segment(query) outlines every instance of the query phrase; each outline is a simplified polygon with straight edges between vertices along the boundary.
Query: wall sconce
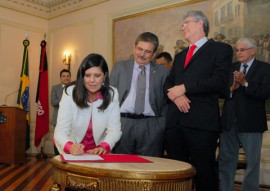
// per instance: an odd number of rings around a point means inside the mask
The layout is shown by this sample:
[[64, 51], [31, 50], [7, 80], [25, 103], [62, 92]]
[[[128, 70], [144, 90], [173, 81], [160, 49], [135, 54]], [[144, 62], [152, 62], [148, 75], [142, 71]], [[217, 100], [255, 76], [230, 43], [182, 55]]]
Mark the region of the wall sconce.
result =
[[64, 55], [63, 64], [66, 65], [68, 70], [70, 71], [71, 58], [71, 54], [67, 52], [64, 52]]

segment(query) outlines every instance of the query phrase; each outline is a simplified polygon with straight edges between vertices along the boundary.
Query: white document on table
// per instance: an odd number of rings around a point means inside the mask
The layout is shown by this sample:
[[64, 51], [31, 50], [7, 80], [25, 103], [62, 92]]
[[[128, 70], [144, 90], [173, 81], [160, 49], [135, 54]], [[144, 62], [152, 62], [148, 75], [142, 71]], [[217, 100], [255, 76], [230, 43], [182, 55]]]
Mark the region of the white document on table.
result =
[[62, 158], [63, 156], [64, 160], [71, 161], [93, 161], [100, 160], [104, 160], [103, 158], [98, 155], [92, 155], [88, 154], [78, 155], [66, 154], [62, 154]]

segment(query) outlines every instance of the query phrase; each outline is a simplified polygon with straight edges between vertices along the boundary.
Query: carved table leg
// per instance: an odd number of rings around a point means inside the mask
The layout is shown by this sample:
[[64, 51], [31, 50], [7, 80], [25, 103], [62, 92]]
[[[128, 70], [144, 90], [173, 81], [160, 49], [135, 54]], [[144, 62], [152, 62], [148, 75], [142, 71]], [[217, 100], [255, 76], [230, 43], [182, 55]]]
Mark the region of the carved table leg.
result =
[[61, 189], [59, 185], [54, 181], [53, 182], [53, 183], [50, 189], [50, 191], [61, 191]]

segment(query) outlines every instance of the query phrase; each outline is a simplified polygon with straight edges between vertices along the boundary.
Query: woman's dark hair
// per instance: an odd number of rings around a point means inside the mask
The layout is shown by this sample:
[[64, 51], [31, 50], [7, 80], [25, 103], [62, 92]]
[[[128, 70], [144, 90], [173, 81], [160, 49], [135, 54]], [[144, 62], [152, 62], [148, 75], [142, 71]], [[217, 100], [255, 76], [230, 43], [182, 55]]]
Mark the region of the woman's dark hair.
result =
[[[108, 66], [103, 56], [93, 53], [85, 57], [80, 66], [77, 73], [77, 77], [76, 81], [73, 82], [69, 85], [75, 85], [74, 89], [73, 90], [73, 99], [77, 106], [81, 108], [86, 108], [90, 106], [87, 104], [88, 96], [88, 92], [84, 85], [84, 81], [85, 71], [93, 67], [100, 67], [105, 76], [105, 79], [103, 84], [100, 90], [103, 97], [103, 101], [101, 105], [97, 108], [101, 110], [102, 110], [106, 109], [113, 98], [114, 94], [113, 90], [109, 85], [109, 73]], [[110, 92], [111, 90], [112, 94]]]

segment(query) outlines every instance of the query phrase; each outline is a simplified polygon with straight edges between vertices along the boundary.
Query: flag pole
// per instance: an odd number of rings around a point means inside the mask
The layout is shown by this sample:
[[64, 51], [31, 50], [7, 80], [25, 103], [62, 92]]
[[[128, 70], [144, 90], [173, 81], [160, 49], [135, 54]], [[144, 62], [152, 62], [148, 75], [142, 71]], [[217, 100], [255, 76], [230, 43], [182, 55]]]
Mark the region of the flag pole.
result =
[[26, 111], [26, 134], [25, 151], [29, 149], [30, 147], [30, 116], [29, 97], [29, 72], [28, 53], [28, 46], [30, 45], [30, 41], [28, 39], [28, 32], [26, 32], [26, 35], [25, 40], [23, 40], [24, 51], [23, 56], [22, 66], [20, 78], [20, 85], [19, 87], [17, 101], [18, 107]]
[[45, 33], [40, 45], [41, 47], [40, 61], [39, 72], [38, 86], [37, 89], [36, 102], [38, 107], [37, 110], [36, 120], [35, 141], [35, 146], [38, 147], [41, 143], [41, 147], [40, 153], [36, 155], [36, 159], [38, 160], [45, 159], [48, 157], [47, 156], [44, 152], [43, 148], [44, 144], [44, 137], [49, 131], [49, 109], [48, 92], [49, 94], [48, 87], [48, 67], [46, 51], [46, 33]]
[[41, 142], [40, 154], [39, 152], [36, 156], [36, 160], [39, 160], [37, 161], [47, 159], [48, 157], [46, 153], [44, 153], [43, 148], [44, 144], [44, 140], [42, 137]]

